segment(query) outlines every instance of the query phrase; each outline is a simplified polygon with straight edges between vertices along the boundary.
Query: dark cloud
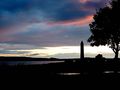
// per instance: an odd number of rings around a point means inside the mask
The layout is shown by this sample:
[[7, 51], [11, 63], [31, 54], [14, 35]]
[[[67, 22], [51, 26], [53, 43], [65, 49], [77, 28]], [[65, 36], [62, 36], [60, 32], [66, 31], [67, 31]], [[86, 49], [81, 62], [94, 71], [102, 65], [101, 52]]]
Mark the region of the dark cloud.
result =
[[68, 20], [81, 18], [90, 14], [91, 14], [91, 10], [86, 12], [79, 8], [87, 8], [88, 6], [94, 8], [98, 8], [102, 6], [104, 1], [96, 2], [91, 2], [84, 4], [84, 5], [79, 2], [79, 0], [47, 0], [15, 0], [1, 0], [0, 5], [0, 27], [5, 27], [12, 26], [18, 24], [18, 25], [22, 23], [34, 22], [38, 21], [40, 22], [41, 20], [44, 21], [47, 19], [47, 20], [58, 21]]
[[92, 16], [95, 12], [95, 9], [99, 8], [104, 6], [105, 0], [86, 0], [86, 2], [81, 0], [11, 0], [1, 0], [0, 3], [0, 48], [1, 52], [8, 54], [12, 53], [17, 54], [10, 50], [22, 50], [35, 49], [47, 47], [60, 46], [77, 46], [81, 40], [84, 40], [87, 45], [86, 41], [90, 34], [88, 25], [91, 20], [92, 22]]
[[[62, 26], [62, 25], [49, 26], [45, 28], [44, 29], [44, 25], [41, 25], [39, 24], [38, 27], [36, 24], [34, 29], [32, 25], [31, 28], [28, 28], [28, 31], [25, 32], [12, 35], [10, 36], [13, 38], [15, 37], [14, 41], [13, 39], [12, 42], [14, 44], [25, 44], [34, 45], [42, 47], [51, 46], [67, 46], [71, 45], [73, 46], [77, 46], [81, 40], [85, 40], [86, 41], [88, 36], [90, 35], [89, 28], [85, 26], [86, 27], [72, 26]], [[42, 26], [40, 28], [39, 25]], [[5, 42], [7, 43], [9, 41]], [[11, 41], [9, 42], [10, 44], [11, 42]], [[45, 26], [47, 26], [46, 24]]]

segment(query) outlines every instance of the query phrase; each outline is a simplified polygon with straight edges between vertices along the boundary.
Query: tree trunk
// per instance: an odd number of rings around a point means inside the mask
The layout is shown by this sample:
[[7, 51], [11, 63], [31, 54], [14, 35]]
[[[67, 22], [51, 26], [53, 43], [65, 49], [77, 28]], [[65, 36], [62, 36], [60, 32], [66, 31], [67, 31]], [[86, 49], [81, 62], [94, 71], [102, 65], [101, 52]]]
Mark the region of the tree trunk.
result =
[[117, 47], [115, 51], [115, 59], [118, 59], [119, 49], [119, 44], [116, 44]]
[[118, 59], [118, 54], [119, 54], [118, 50], [116, 50], [115, 55], [115, 59]]

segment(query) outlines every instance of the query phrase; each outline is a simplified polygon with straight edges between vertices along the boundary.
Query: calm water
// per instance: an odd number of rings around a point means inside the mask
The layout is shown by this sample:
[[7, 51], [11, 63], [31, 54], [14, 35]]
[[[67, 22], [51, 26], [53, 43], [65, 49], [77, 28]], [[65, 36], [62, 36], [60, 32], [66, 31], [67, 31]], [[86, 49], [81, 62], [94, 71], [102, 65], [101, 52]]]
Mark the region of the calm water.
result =
[[[56, 73], [59, 75], [66, 76], [73, 76], [80, 75], [82, 73]], [[115, 74], [119, 75], [120, 73], [120, 71], [115, 72], [113, 71], [104, 71], [103, 74], [106, 75], [115, 75]], [[83, 73], [82, 74], [86, 75], [89, 75], [89, 73]], [[94, 75], [94, 74], [93, 73], [93, 75]]]
[[0, 65], [6, 64], [7, 65], [32, 65], [41, 64], [39, 65], [44, 64], [56, 63], [60, 63], [65, 61], [7, 61], [3, 62], [5, 61], [0, 61]]
[[80, 75], [80, 73], [56, 73], [59, 75], [70, 76], [76, 75]]

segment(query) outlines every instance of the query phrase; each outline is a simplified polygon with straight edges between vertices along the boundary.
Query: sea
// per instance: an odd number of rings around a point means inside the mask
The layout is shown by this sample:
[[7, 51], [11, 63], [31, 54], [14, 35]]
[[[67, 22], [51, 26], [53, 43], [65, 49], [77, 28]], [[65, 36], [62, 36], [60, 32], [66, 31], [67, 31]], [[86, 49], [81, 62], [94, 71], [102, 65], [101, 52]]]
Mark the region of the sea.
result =
[[0, 65], [37, 65], [48, 64], [57, 63], [61, 63], [65, 61], [0, 61]]

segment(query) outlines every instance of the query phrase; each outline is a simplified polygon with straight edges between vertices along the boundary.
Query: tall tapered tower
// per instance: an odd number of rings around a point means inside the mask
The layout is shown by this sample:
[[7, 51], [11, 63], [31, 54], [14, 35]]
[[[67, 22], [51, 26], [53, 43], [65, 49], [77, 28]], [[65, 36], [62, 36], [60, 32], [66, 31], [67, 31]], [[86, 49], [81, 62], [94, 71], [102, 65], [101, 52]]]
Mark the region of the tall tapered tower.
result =
[[84, 45], [83, 41], [81, 41], [80, 46], [80, 58], [83, 59], [84, 59]]

